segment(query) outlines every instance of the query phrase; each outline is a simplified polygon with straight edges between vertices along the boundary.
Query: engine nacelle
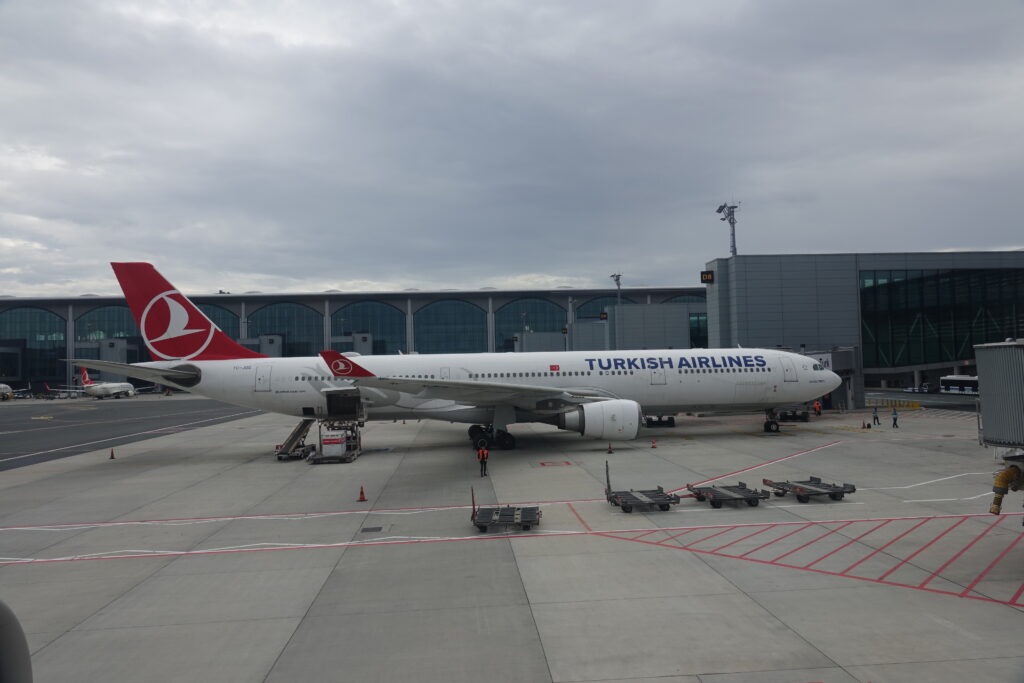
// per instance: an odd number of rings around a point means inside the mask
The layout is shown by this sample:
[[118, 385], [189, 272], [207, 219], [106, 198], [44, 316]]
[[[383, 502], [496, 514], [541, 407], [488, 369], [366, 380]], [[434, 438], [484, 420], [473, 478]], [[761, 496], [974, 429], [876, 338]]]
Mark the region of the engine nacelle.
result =
[[636, 439], [643, 419], [640, 406], [636, 401], [622, 399], [617, 399], [583, 404], [575, 409], [559, 416], [558, 428], [578, 432], [587, 437], [605, 440], [631, 440]]

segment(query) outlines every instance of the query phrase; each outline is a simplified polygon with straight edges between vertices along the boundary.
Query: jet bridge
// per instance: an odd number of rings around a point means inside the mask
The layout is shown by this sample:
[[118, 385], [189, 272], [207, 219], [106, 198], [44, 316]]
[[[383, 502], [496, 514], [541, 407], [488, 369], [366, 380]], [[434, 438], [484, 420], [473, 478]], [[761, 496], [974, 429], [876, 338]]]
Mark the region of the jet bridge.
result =
[[1024, 339], [1009, 339], [1005, 342], [979, 345], [974, 346], [977, 362], [979, 390], [978, 409], [978, 425], [979, 443], [987, 447], [991, 446], [1003, 449], [1001, 456], [1005, 468], [997, 473], [993, 485], [994, 497], [989, 511], [993, 514], [1000, 514], [1003, 497], [1010, 491], [1017, 491], [1024, 487]]

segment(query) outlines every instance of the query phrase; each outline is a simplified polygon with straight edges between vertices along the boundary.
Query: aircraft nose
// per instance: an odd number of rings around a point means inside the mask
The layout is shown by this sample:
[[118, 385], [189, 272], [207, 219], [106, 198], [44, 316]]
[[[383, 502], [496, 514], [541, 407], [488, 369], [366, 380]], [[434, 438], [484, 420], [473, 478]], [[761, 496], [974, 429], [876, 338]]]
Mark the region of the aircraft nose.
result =
[[830, 391], [834, 390], [842, 385], [842, 380], [835, 372], [829, 371], [829, 379]]

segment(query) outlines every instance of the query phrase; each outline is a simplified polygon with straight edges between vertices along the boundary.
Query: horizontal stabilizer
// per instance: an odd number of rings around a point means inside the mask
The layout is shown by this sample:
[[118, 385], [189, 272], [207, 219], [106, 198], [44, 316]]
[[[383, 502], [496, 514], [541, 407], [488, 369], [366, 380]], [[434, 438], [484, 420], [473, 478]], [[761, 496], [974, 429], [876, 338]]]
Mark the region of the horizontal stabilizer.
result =
[[142, 366], [90, 359], [65, 359], [69, 363], [101, 372], [108, 372], [159, 383], [172, 383], [186, 385], [199, 379], [200, 375], [197, 370], [183, 369], [159, 368]]

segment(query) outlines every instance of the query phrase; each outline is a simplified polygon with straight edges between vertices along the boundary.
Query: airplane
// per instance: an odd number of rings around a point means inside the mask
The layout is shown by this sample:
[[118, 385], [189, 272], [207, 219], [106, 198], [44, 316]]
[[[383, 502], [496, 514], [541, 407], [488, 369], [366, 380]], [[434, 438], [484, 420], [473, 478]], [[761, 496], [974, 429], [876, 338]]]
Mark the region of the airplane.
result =
[[123, 396], [131, 397], [136, 395], [136, 389], [131, 383], [125, 382], [96, 382], [90, 379], [87, 369], [83, 366], [80, 366], [80, 372], [81, 390], [86, 394], [101, 399], [110, 396], [120, 399]]
[[4, 401], [19, 398], [28, 398], [32, 396], [30, 382], [25, 389], [13, 389], [9, 385], [0, 383], [0, 401]]
[[150, 354], [159, 360], [132, 364], [86, 359], [71, 359], [77, 365], [148, 380], [232, 404], [309, 419], [330, 419], [355, 402], [366, 420], [431, 419], [470, 424], [469, 435], [475, 447], [515, 448], [509, 425], [525, 422], [545, 423], [603, 441], [636, 439], [645, 415], [667, 415], [690, 411], [765, 411], [764, 431], [779, 431], [775, 408], [811, 401], [840, 387], [842, 379], [810, 358], [791, 352], [767, 349], [686, 349], [363, 356], [326, 351], [311, 357], [266, 357], [233, 341], [149, 263], [111, 263]]

